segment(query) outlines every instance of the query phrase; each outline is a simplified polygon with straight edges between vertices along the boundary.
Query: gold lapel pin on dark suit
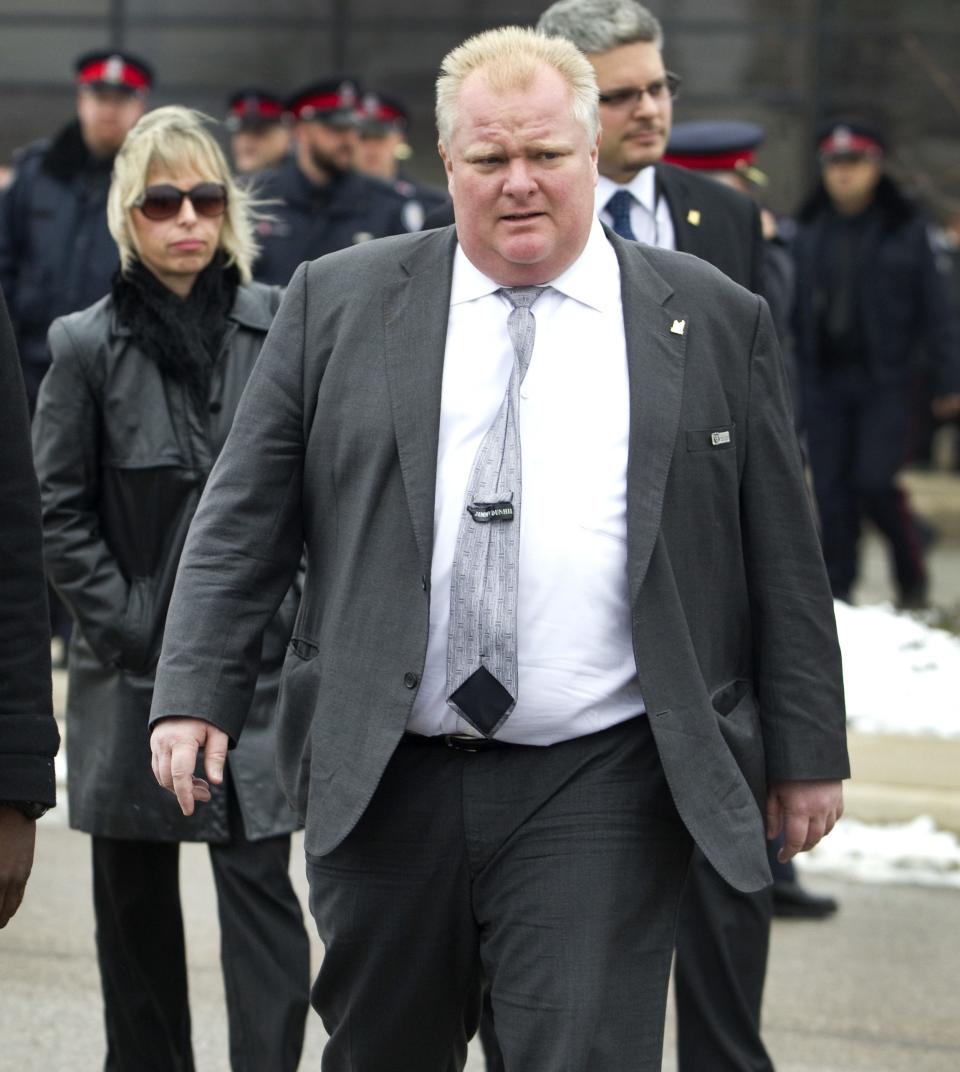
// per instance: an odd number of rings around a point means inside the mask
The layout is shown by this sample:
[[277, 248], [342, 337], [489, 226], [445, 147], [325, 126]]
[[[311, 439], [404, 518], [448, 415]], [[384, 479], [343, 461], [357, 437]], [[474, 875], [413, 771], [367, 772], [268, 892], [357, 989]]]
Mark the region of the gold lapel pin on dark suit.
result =
[[670, 329], [671, 333], [678, 335], [684, 335], [686, 323], [685, 320], [679, 320], [675, 319]]
[[688, 223], [693, 226], [699, 226], [701, 222], [701, 213], [699, 209], [689, 209], [686, 218]]

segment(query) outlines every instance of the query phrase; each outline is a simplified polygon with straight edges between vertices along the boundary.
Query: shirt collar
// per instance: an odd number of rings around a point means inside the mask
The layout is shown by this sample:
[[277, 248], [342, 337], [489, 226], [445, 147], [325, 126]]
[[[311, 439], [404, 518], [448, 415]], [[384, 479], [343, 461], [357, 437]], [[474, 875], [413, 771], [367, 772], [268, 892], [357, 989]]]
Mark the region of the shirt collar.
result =
[[596, 206], [597, 212], [603, 211], [607, 203], [614, 194], [620, 190], [627, 190], [646, 210], [653, 217], [656, 213], [657, 202], [656, 191], [656, 172], [654, 166], [646, 166], [639, 171], [628, 184], [620, 185], [605, 176], [599, 176], [596, 188]]
[[[605, 234], [598, 218], [594, 216], [586, 245], [577, 260], [557, 277], [549, 282], [550, 286], [564, 295], [601, 312], [615, 310], [620, 300], [620, 284], [619, 265], [614, 251]], [[474, 267], [458, 243], [455, 251], [450, 302], [451, 306], [472, 301], [496, 292], [501, 286]]]

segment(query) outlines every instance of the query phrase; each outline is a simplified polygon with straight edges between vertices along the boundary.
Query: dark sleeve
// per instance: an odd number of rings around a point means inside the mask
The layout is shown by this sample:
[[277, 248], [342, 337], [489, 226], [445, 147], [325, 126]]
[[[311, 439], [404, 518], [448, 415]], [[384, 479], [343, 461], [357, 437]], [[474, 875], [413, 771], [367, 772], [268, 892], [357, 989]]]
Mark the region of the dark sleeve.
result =
[[188, 533], [167, 617], [153, 697], [150, 723], [165, 717], [187, 715], [202, 718], [226, 732], [234, 742], [240, 737], [260, 666], [263, 633], [296, 578], [304, 547], [301, 494], [304, 462], [304, 383], [308, 264], [296, 270], [244, 391], [225, 444], [212, 471]]
[[948, 274], [942, 271], [930, 243], [926, 227], [918, 223], [917, 241], [920, 247], [919, 256], [921, 266], [919, 292], [922, 306], [919, 321], [924, 337], [938, 395], [960, 393], [960, 314], [951, 298]]
[[751, 354], [745, 454], [741, 490], [741, 527], [755, 643], [756, 679], [769, 782], [849, 777], [842, 670], [832, 600], [805, 480], [798, 442], [793, 430], [787, 384], [770, 313], [764, 302], [758, 299], [758, 320]]
[[55, 804], [54, 757], [59, 747], [59, 734], [53, 715], [50, 652], [50, 629], [43, 569], [39, 492], [31, 455], [28, 412], [20, 368], [6, 306], [0, 294], [0, 510], [0, 799], [34, 801], [49, 805]]
[[33, 428], [34, 449], [42, 499], [45, 563], [49, 577], [96, 656], [108, 666], [122, 662], [125, 612], [127, 608], [129, 585], [101, 532], [99, 517], [100, 473], [100, 412], [97, 391], [84, 356], [62, 318], [50, 327], [49, 346], [52, 364], [42, 383]]

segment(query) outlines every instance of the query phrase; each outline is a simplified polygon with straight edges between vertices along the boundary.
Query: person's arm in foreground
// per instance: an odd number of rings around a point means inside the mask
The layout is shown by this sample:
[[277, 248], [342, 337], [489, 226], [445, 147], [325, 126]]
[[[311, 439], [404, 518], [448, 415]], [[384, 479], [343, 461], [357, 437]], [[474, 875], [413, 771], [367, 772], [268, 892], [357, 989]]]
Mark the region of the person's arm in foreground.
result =
[[60, 741], [52, 707], [49, 619], [42, 562], [39, 493], [33, 466], [26, 399], [10, 322], [0, 295], [0, 537], [0, 929], [6, 925], [20, 906], [32, 867], [37, 823], [23, 814], [16, 805], [55, 805], [54, 757]]
[[[197, 803], [210, 800], [209, 784], [220, 785], [228, 747], [239, 738], [257, 677], [262, 633], [293, 581], [301, 561], [303, 542], [300, 493], [304, 458], [304, 328], [307, 303], [307, 270], [302, 265], [291, 281], [238, 408], [228, 439], [212, 472], [186, 541], [168, 614], [153, 700], [151, 746], [153, 772], [159, 784], [175, 794], [184, 815], [191, 815]], [[194, 777], [196, 758], [203, 749], [205, 779]]]
[[769, 839], [783, 831], [786, 841], [778, 856], [783, 862], [814, 847], [843, 814], [842, 779], [850, 776], [845, 741], [845, 712], [840, 661], [832, 601], [813, 520], [791, 416], [789, 393], [769, 311], [764, 303], [760, 309], [751, 362], [746, 455], [742, 480], [742, 526], [745, 561], [754, 627], [758, 690], [768, 773], [766, 832]]

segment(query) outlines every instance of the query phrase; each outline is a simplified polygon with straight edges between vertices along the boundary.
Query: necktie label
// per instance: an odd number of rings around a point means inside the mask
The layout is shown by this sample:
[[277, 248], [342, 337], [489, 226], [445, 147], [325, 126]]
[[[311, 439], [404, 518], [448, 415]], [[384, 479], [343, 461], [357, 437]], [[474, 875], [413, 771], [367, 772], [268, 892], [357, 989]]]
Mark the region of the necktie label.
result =
[[475, 503], [467, 505], [467, 510], [475, 522], [482, 524], [494, 522], [510, 522], [514, 520], [514, 508], [512, 503], [508, 501], [503, 501], [492, 503]]

